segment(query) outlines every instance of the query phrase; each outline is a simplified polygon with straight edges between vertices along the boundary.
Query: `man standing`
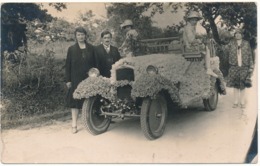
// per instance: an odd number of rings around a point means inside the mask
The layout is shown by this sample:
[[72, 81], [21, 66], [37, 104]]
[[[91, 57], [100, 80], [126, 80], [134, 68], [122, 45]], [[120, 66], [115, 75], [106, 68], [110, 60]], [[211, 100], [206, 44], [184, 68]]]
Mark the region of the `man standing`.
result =
[[95, 50], [97, 58], [97, 65], [101, 75], [105, 77], [106, 77], [110, 78], [111, 74], [110, 71], [112, 67], [113, 64], [120, 59], [120, 55], [117, 48], [111, 45], [111, 43], [112, 35], [110, 31], [106, 30], [102, 32], [101, 35], [102, 44], [99, 45], [95, 47]]

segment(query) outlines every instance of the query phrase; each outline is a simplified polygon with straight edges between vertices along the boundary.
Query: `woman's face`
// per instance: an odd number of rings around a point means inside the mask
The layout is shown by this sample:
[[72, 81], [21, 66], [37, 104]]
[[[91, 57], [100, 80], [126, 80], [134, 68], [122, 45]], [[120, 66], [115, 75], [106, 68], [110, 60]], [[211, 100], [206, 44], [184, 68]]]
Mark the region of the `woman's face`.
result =
[[125, 26], [123, 29], [123, 30], [125, 33], [132, 29], [131, 26]]
[[238, 32], [235, 34], [235, 38], [238, 40], [241, 40], [243, 36], [242, 35], [240, 32]]
[[189, 21], [191, 25], [196, 25], [198, 21], [198, 19], [196, 18], [191, 18], [187, 21]]
[[86, 38], [86, 35], [84, 33], [80, 32], [76, 32], [76, 38], [77, 42], [84, 42]]

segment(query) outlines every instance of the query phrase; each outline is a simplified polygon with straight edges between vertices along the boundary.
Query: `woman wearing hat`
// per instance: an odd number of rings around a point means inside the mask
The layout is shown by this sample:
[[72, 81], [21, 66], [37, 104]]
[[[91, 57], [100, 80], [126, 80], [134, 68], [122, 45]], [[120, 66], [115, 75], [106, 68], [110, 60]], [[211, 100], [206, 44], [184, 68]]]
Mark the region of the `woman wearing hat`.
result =
[[[186, 19], [186, 25], [184, 26], [183, 33], [183, 39], [185, 47], [185, 49], [191, 49], [192, 45], [192, 44], [197, 43], [202, 43], [197, 39], [196, 38], [196, 26], [198, 21], [202, 19], [199, 12], [195, 11], [191, 11], [188, 15]], [[214, 77], [218, 77], [219, 76], [215, 73], [213, 71], [210, 66], [210, 52], [208, 46], [206, 46], [206, 55], [205, 60], [206, 64], [207, 74], [208, 74]]]
[[245, 88], [247, 87], [251, 87], [251, 82], [250, 78], [253, 71], [254, 64], [253, 63], [253, 58], [252, 51], [250, 45], [248, 41], [243, 40], [243, 32], [241, 29], [237, 29], [235, 33], [234, 34], [234, 40], [232, 41], [228, 44], [229, 56], [229, 64], [230, 66], [228, 75], [227, 86], [229, 87], [233, 87], [234, 89], [234, 99], [233, 108], [239, 107], [240, 106], [241, 108], [245, 108]]
[[134, 29], [133, 28], [133, 22], [130, 20], [125, 20], [120, 26], [126, 34], [126, 35], [125, 39], [123, 43], [119, 49], [121, 56], [126, 57], [131, 57], [136, 56], [137, 49], [137, 44], [139, 36], [137, 31]]

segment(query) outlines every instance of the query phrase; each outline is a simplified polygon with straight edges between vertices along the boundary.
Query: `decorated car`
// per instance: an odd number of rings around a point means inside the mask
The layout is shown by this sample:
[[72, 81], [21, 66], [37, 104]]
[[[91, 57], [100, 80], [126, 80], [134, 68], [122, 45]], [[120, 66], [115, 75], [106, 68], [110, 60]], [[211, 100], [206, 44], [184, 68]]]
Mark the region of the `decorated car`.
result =
[[106, 132], [113, 118], [140, 117], [141, 128], [146, 138], [152, 140], [162, 136], [166, 126], [167, 115], [171, 108], [168, 108], [170, 102], [182, 107], [190, 106], [194, 101], [202, 100], [206, 111], [212, 111], [216, 109], [218, 101], [218, 94], [225, 94], [225, 90], [224, 79], [221, 72], [218, 69], [219, 61], [217, 57], [212, 58], [211, 65], [218, 77], [216, 78], [206, 74], [205, 63], [203, 52], [198, 48], [190, 52], [185, 52], [179, 38], [165, 38], [163, 39], [155, 39], [143, 40], [141, 47], [144, 55], [142, 56], [124, 58], [115, 63], [112, 67], [111, 72], [111, 78], [106, 78], [99, 75], [98, 69], [91, 69], [89, 72], [89, 77], [79, 84], [73, 95], [77, 99], [85, 99], [82, 110], [83, 121], [85, 126], [91, 134], [96, 135]]

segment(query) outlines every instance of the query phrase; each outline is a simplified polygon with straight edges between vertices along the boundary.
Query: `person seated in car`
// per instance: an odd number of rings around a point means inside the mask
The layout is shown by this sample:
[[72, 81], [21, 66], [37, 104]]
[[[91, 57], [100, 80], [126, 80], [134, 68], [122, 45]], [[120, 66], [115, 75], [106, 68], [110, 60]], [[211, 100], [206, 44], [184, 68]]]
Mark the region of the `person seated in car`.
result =
[[125, 20], [120, 26], [125, 33], [126, 34], [125, 39], [123, 43], [119, 49], [120, 52], [122, 57], [131, 57], [136, 56], [139, 48], [138, 47], [138, 43], [139, 35], [137, 31], [133, 28], [133, 22], [130, 20]]
[[[196, 26], [198, 21], [202, 19], [199, 12], [195, 11], [191, 11], [188, 15], [186, 21], [187, 22], [183, 29], [183, 37], [184, 47], [186, 51], [193, 51], [197, 48], [194, 47], [197, 47], [202, 44], [201, 40], [197, 39], [196, 36]], [[206, 51], [205, 62], [207, 71], [206, 73], [214, 77], [218, 77], [219, 76], [215, 73], [213, 71], [210, 65], [210, 56], [214, 56], [216, 55], [211, 55], [209, 47], [210, 41], [209, 39], [206, 45]]]

